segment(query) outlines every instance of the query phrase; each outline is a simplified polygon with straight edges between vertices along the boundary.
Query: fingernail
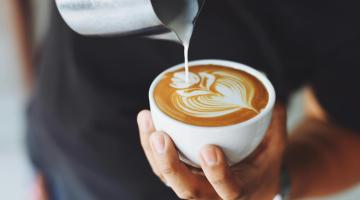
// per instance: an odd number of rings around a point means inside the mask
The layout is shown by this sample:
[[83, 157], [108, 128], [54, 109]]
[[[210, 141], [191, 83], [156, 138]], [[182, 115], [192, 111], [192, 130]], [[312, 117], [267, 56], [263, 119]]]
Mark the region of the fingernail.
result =
[[151, 141], [154, 148], [156, 152], [156, 153], [161, 154], [163, 154], [165, 151], [165, 141], [164, 136], [160, 134], [156, 134], [151, 137]]
[[216, 153], [214, 149], [209, 147], [210, 148], [206, 148], [201, 152], [203, 160], [205, 161], [208, 166], [212, 166], [216, 164], [217, 162], [217, 158]]

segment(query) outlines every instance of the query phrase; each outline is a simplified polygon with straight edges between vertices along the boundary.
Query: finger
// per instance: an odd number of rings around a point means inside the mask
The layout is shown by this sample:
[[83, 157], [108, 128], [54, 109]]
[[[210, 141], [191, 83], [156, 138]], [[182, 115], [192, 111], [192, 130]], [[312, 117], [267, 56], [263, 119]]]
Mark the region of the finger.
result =
[[280, 104], [276, 104], [274, 108], [273, 113], [272, 120], [268, 130], [268, 132], [264, 141], [268, 141], [268, 146], [271, 151], [274, 151], [274, 155], [275, 155], [279, 154], [275, 152], [279, 151], [283, 151], [285, 147], [286, 138], [287, 134], [286, 125], [286, 107]]
[[235, 180], [229, 167], [225, 157], [221, 149], [213, 145], [208, 145], [201, 149], [201, 166], [203, 170], [206, 177], [217, 193], [221, 198], [227, 200], [231, 200], [239, 198], [241, 194], [240, 188]]
[[284, 105], [277, 103], [274, 108], [273, 113], [271, 124], [270, 123], [269, 129], [284, 130], [286, 129], [286, 118], [287, 120], [286, 112], [286, 108]]
[[137, 120], [140, 134], [140, 138], [141, 144], [147, 158], [154, 173], [161, 178], [162, 178], [160, 173], [157, 167], [156, 168], [156, 163], [153, 157], [152, 152], [150, 145], [149, 136], [150, 138], [151, 133], [155, 132], [155, 130], [154, 126], [152, 122], [151, 115], [150, 111], [146, 110], [142, 110], [138, 115]]
[[204, 177], [200, 178], [201, 177], [194, 174], [180, 161], [178, 153], [172, 141], [169, 136], [164, 133], [160, 132], [156, 132], [150, 136], [151, 143], [151, 147], [154, 153], [153, 154], [160, 172], [168, 184], [181, 199], [192, 199], [196, 198], [207, 199], [214, 198], [215, 192], [211, 188], [210, 184], [206, 180]]

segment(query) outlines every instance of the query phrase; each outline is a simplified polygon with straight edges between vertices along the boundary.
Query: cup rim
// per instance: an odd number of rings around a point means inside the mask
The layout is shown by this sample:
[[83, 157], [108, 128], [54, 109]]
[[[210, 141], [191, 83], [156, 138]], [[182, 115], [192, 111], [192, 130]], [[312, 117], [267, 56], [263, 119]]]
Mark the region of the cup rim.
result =
[[153, 95], [155, 88], [161, 79], [162, 79], [163, 75], [169, 72], [172, 72], [184, 67], [184, 63], [178, 64], [167, 69], [158, 75], [152, 82], [149, 90], [149, 94], [150, 104], [152, 103], [156, 108], [164, 117], [173, 122], [181, 124], [188, 127], [208, 128], [210, 129], [226, 127], [241, 127], [249, 125], [255, 123], [261, 119], [270, 112], [271, 112], [275, 104], [276, 96], [275, 90], [272, 84], [268, 79], [264, 73], [257, 70], [247, 65], [237, 62], [219, 59], [203, 59], [199, 60], [189, 61], [189, 67], [199, 65], [216, 65], [235, 69], [244, 71], [252, 75], [262, 82], [266, 89], [269, 95], [269, 99], [267, 105], [263, 108], [259, 114], [252, 118], [245, 121], [234, 124], [221, 126], [206, 126], [194, 125], [183, 122], [176, 119], [163, 112], [159, 107], [156, 102]]

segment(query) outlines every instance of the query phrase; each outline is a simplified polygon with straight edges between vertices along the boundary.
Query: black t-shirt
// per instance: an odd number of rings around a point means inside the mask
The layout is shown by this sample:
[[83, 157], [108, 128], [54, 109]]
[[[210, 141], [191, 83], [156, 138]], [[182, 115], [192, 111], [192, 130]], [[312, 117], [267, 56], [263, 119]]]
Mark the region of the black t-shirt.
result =
[[[30, 128], [37, 130], [34, 134], [52, 144], [72, 163], [77, 163], [86, 169], [90, 169], [106, 180], [111, 180], [115, 187], [108, 185], [101, 190], [112, 192], [120, 190], [131, 199], [157, 198], [160, 193], [167, 192], [153, 176], [140, 147], [136, 123], [136, 115], [141, 109], [148, 108], [147, 92], [150, 84], [157, 74], [167, 68], [183, 61], [183, 49], [179, 44], [140, 37], [86, 37], [78, 35], [70, 30], [54, 7], [52, 11], [51, 24], [45, 40], [37, 67], [37, 84], [31, 104], [29, 119]], [[229, 0], [215, 1], [209, 0], [205, 4], [194, 32], [189, 54], [191, 60], [215, 58], [231, 60], [243, 63], [264, 71], [268, 75], [275, 86], [279, 100], [285, 100], [292, 91], [305, 84], [312, 86], [320, 102], [334, 122], [341, 126], [354, 129], [360, 129], [360, 121], [358, 115], [360, 111], [359, 85], [358, 81], [359, 71], [360, 33], [358, 3], [354, 0], [343, 1], [333, 0], [321, 1], [299, 0], [271, 0], [267, 1], [255, 0]], [[90, 184], [87, 177], [79, 176], [86, 184]]]

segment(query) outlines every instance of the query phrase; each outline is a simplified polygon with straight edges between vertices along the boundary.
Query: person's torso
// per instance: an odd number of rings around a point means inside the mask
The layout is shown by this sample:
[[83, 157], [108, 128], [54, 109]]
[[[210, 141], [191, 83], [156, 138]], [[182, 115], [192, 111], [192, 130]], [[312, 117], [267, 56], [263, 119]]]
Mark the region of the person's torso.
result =
[[[151, 82], [157, 74], [169, 67], [184, 61], [182, 47], [178, 44], [167, 41], [152, 40], [144, 37], [103, 37], [97, 36], [87, 37], [78, 35], [69, 29], [55, 8], [52, 11], [51, 25], [43, 45], [41, 57], [37, 67], [37, 84], [31, 109], [40, 116], [36, 121], [40, 124], [65, 153], [76, 160], [80, 157], [92, 159], [107, 173], [126, 180], [140, 179], [150, 173], [138, 141], [136, 122], [136, 114], [142, 109], [148, 108], [147, 92]], [[329, 69], [337, 73], [338, 66], [329, 67], [326, 58], [349, 40], [355, 39], [360, 32], [355, 25], [358, 14], [354, 7], [339, 1], [295, 1], [226, 0], [206, 2], [196, 26], [190, 46], [190, 60], [214, 58], [232, 60], [250, 65], [267, 73], [275, 85], [279, 99], [285, 99], [292, 90], [304, 83], [320, 78], [319, 73]], [[80, 151], [72, 154], [68, 149]], [[138, 172], [128, 173], [132, 170]]]

